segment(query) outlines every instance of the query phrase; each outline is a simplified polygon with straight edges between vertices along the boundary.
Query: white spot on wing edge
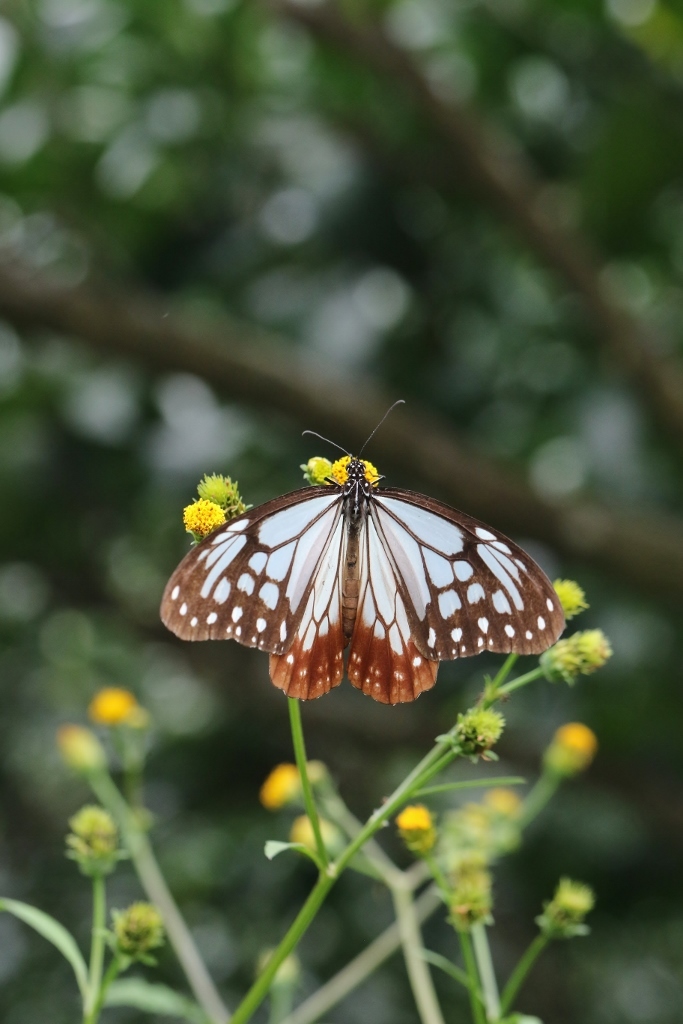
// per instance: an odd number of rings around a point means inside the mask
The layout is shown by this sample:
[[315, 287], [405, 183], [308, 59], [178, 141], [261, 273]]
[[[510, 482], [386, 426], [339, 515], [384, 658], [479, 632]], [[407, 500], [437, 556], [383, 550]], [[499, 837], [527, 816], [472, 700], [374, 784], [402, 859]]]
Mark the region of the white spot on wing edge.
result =
[[245, 519], [240, 521], [231, 523], [226, 527], [227, 531], [234, 532], [239, 532], [244, 530], [249, 525], [250, 519]]
[[232, 612], [232, 621], [236, 623], [242, 617], [243, 611], [241, 606], [236, 606]]
[[515, 630], [513, 626], [509, 624], [506, 624], [504, 628], [505, 629], [505, 633], [510, 637], [514, 637], [515, 633]]
[[216, 622], [218, 617], [216, 612], [211, 612], [207, 617], [206, 622], [209, 626], [210, 625]]
[[482, 632], [486, 633], [488, 629], [489, 623], [488, 619], [486, 617], [482, 617], [478, 619], [478, 625]]
[[187, 612], [187, 605], [184, 601], [179, 610], [179, 613], [181, 616], [185, 616]]
[[545, 629], [546, 624], [544, 618], [540, 616], [539, 616], [537, 622], [538, 620], [538, 628], [542, 630]]
[[178, 585], [176, 585], [173, 589], [171, 594], [171, 598], [172, 600], [176, 600], [179, 594], [180, 589]]
[[552, 601], [548, 598], [546, 602], [548, 610], [551, 612], [554, 610], [554, 606]]
[[259, 617], [256, 622], [256, 627], [258, 632], [263, 632], [265, 629], [267, 624], [265, 619]]
[[461, 639], [462, 635], [462, 628], [459, 627], [452, 630], [451, 635], [452, 639], [457, 642]]
[[436, 635], [434, 629], [430, 627], [428, 638], [428, 647], [434, 647], [436, 640]]
[[475, 528], [475, 532], [480, 539], [489, 541], [496, 540], [496, 535], [488, 530], [481, 527]]
[[533, 637], [531, 631], [527, 630], [525, 634], [525, 636], [527, 640], [531, 640]]

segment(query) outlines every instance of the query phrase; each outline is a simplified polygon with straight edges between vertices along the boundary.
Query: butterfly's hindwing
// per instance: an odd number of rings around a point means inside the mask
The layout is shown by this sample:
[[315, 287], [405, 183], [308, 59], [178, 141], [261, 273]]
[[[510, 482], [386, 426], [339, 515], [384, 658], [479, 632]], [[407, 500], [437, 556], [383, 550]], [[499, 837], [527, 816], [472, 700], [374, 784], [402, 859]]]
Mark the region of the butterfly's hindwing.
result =
[[359, 599], [347, 670], [351, 683], [378, 701], [392, 704], [414, 700], [419, 694], [435, 685], [439, 661], [427, 658], [416, 646], [413, 637], [411, 601], [404, 581], [400, 578], [390, 552], [377, 531], [374, 519], [370, 513], [361, 543]]
[[305, 612], [311, 591], [316, 583], [318, 566], [333, 534], [341, 532], [342, 511], [340, 495], [325, 488], [306, 488], [273, 500], [245, 513], [214, 532], [186, 555], [167, 584], [162, 601], [161, 616], [164, 624], [183, 640], [234, 639], [245, 645], [259, 648], [274, 654], [281, 654], [289, 648]]
[[478, 654], [486, 650], [501, 653], [539, 654], [557, 640], [564, 626], [564, 615], [552, 584], [532, 559], [508, 538], [480, 522], [437, 501], [414, 492], [388, 488], [373, 496], [372, 509], [382, 541], [397, 569], [411, 617], [412, 638], [423, 656], [441, 661]]

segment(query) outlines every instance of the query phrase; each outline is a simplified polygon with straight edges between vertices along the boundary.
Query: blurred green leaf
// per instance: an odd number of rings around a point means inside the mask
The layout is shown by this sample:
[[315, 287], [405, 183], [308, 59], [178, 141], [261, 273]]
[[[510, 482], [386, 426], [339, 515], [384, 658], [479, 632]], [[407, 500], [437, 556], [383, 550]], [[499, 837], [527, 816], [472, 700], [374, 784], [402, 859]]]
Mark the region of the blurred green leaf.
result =
[[85, 996], [88, 984], [88, 974], [85, 961], [71, 933], [62, 925], [52, 917], [44, 912], [28, 904], [10, 899], [0, 899], [0, 911], [6, 911], [30, 926], [38, 933], [54, 945], [70, 963], [74, 971], [81, 995]]

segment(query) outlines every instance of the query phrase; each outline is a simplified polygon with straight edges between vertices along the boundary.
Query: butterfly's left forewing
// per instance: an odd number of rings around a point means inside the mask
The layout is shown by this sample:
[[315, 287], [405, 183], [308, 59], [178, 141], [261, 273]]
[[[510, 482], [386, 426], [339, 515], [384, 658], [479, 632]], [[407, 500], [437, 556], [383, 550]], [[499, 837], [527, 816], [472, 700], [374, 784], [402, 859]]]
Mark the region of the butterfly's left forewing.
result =
[[161, 616], [165, 625], [184, 640], [235, 639], [244, 645], [257, 647], [278, 656], [288, 650], [307, 611], [310, 595], [318, 587], [320, 566], [332, 546], [339, 541], [343, 519], [340, 494], [327, 488], [306, 488], [273, 500], [245, 513], [215, 531], [187, 554], [168, 582], [162, 599]]

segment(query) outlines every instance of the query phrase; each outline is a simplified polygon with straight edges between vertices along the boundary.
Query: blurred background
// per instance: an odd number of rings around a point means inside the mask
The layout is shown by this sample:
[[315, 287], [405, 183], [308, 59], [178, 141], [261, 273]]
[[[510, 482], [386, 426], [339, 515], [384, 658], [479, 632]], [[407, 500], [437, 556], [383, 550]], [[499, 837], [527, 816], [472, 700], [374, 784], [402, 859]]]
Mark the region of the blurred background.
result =
[[[220, 0], [4, 0], [0, 12], [0, 891], [49, 910], [86, 940], [91, 895], [62, 849], [67, 817], [87, 800], [87, 790], [60, 765], [53, 736], [64, 721], [84, 722], [88, 700], [105, 684], [129, 687], [155, 718], [147, 792], [160, 860], [224, 996], [233, 1007], [251, 981], [259, 953], [276, 942], [312, 884], [311, 870], [294, 858], [264, 859], [264, 839], [286, 839], [292, 814], [269, 815], [258, 803], [258, 787], [276, 762], [292, 759], [285, 701], [269, 682], [266, 657], [231, 643], [183, 645], [161, 627], [157, 609], [165, 579], [189, 546], [180, 515], [204, 472], [228, 472], [253, 504], [302, 485], [299, 463], [334, 450], [300, 433], [308, 427], [356, 449], [393, 399], [406, 398], [366, 452], [392, 483], [424, 490], [512, 534], [554, 575], [579, 579], [592, 605], [579, 624], [604, 628], [616, 651], [608, 667], [575, 687], [535, 684], [509, 702], [500, 768], [532, 778], [556, 726], [577, 719], [596, 730], [602, 749], [591, 771], [566, 787], [497, 874], [494, 955], [507, 971], [534, 934], [533, 919], [563, 873], [590, 883], [599, 894], [590, 937], [551, 948], [526, 989], [520, 1005], [552, 1024], [666, 1024], [681, 1020], [683, 915], [683, 763], [679, 609], [683, 595], [683, 22], [678, 5], [657, 0], [341, 0], [338, 4]], [[484, 657], [441, 666], [438, 687], [412, 706], [382, 707], [345, 685], [303, 709], [310, 756], [325, 759], [353, 811], [366, 815], [475, 695], [498, 661]], [[0, 920], [0, 1016], [6, 1024], [68, 1024], [78, 1013], [70, 968], [42, 941], [5, 915]], [[336, 971], [391, 920], [389, 897], [361, 877], [344, 877], [303, 943], [301, 997]], [[417, 1019], [399, 955], [328, 1017], [336, 1023], [410, 1024]], [[467, 1020], [465, 1000], [446, 976], [435, 979], [449, 1020]], [[437, 914], [426, 928], [427, 946], [455, 956], [456, 938]], [[124, 865], [112, 881], [112, 903], [121, 907], [140, 894], [133, 873]], [[182, 986], [174, 958], [164, 953], [156, 976]], [[107, 1019], [135, 1024], [147, 1018], [113, 1009]], [[406, 860], [388, 829], [386, 847]]]

